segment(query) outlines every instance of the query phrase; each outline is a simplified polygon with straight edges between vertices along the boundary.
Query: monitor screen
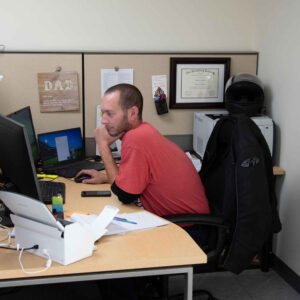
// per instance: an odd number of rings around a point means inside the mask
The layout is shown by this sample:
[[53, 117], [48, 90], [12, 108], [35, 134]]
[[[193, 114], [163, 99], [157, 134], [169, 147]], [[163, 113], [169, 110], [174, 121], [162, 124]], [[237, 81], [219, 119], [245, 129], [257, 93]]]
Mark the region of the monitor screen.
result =
[[7, 181], [13, 184], [12, 190], [39, 200], [42, 200], [39, 184], [38, 186], [37, 177], [28, 136], [25, 129], [25, 126], [7, 117], [0, 115], [0, 169], [2, 170], [2, 174]]
[[83, 145], [80, 128], [73, 128], [64, 130], [46, 133], [40, 134], [38, 135], [38, 139], [41, 158], [43, 166], [50, 166], [75, 160], [80, 160], [85, 158], [84, 152]]
[[14, 120], [24, 125], [27, 132], [28, 137], [32, 152], [33, 159], [35, 164], [37, 163], [39, 159], [39, 155], [38, 146], [37, 142], [34, 128], [32, 118], [30, 107], [29, 106], [22, 109], [8, 115], [8, 117], [12, 118]]

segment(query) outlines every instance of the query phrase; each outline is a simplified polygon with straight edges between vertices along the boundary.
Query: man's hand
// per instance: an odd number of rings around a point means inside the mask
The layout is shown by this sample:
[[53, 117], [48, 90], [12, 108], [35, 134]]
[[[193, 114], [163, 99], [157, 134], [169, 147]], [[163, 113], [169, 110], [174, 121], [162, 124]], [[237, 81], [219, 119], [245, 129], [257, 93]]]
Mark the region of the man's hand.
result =
[[91, 184], [101, 184], [106, 183], [108, 182], [106, 174], [92, 169], [89, 169], [85, 170], [81, 170], [81, 171], [77, 173], [76, 177], [81, 176], [79, 175], [86, 174], [91, 176], [91, 178], [90, 179], [86, 179], [82, 181], [82, 183]]
[[101, 126], [97, 127], [95, 131], [95, 135], [97, 146], [105, 167], [106, 173], [106, 178], [107, 182], [111, 184], [113, 183], [118, 172], [118, 168], [115, 162], [111, 152], [110, 145], [115, 141], [120, 138], [125, 134], [123, 132], [119, 135], [114, 137], [109, 134], [105, 126], [101, 125]]
[[96, 128], [94, 133], [95, 135], [96, 142], [99, 147], [103, 146], [107, 146], [108, 147], [114, 142], [120, 138], [125, 134], [123, 133], [119, 134], [121, 135], [115, 136], [111, 136], [108, 132], [105, 126], [106, 125], [100, 125], [100, 126]]

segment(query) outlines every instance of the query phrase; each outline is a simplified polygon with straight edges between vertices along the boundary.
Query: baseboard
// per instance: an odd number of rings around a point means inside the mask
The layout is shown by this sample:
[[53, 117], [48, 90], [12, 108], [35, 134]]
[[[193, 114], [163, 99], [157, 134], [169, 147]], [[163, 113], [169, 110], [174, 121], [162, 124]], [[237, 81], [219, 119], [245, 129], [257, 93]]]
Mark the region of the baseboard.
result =
[[291, 286], [299, 293], [300, 293], [300, 276], [297, 274], [291, 269], [279, 258], [275, 255], [273, 253], [272, 262], [273, 260], [272, 266], [275, 271]]

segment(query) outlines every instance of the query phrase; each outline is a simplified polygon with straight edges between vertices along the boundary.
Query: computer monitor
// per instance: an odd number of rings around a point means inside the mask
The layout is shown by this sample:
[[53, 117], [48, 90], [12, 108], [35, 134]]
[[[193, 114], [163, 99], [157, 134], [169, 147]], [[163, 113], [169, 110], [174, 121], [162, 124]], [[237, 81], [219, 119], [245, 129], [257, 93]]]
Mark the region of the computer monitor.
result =
[[68, 162], [85, 159], [85, 156], [80, 127], [76, 128], [68, 129], [38, 134], [38, 140], [41, 160], [43, 167], [58, 165]]
[[39, 200], [42, 200], [40, 188], [37, 181], [37, 177], [29, 141], [28, 136], [25, 130], [25, 126], [7, 117], [0, 115], [0, 169], [2, 170], [2, 174], [7, 181], [13, 185], [12, 190]]
[[36, 165], [39, 160], [39, 151], [34, 128], [33, 124], [31, 111], [30, 106], [28, 106], [19, 110], [8, 115], [8, 117], [24, 125], [28, 135], [29, 141], [31, 147], [33, 159], [35, 164]]

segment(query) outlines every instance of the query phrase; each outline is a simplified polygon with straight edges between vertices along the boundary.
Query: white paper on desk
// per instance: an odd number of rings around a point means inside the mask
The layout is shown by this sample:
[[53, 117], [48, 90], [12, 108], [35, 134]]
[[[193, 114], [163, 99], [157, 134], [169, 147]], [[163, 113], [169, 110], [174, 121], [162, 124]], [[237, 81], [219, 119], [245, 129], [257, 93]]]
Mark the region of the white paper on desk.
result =
[[117, 214], [119, 210], [117, 207], [106, 205], [102, 211], [98, 216], [96, 215], [92, 215], [72, 214], [70, 218], [70, 221], [77, 222], [81, 224], [86, 227], [89, 231], [91, 231], [94, 236], [94, 240], [96, 241], [106, 233], [108, 225], [112, 222], [113, 219]]
[[120, 234], [126, 233], [126, 232], [142, 230], [166, 225], [170, 222], [166, 220], [165, 220], [150, 213], [146, 211], [131, 213], [123, 214], [118, 214], [117, 217], [124, 218], [130, 221], [136, 222], [138, 224], [132, 224], [119, 221], [115, 220], [112, 221], [107, 228], [107, 233], [106, 231], [105, 235]]
[[[115, 215], [115, 216], [126, 219], [130, 221], [136, 222], [138, 224], [133, 224], [117, 221], [112, 219], [112, 220], [106, 228], [107, 231], [103, 235], [123, 234], [127, 232], [148, 229], [160, 226], [168, 225], [169, 221], [165, 220], [154, 215], [146, 211], [141, 211], [143, 212], [139, 212]], [[94, 215], [84, 215], [75, 213], [70, 217], [70, 221], [75, 221], [84, 224], [92, 224], [98, 216]]]

